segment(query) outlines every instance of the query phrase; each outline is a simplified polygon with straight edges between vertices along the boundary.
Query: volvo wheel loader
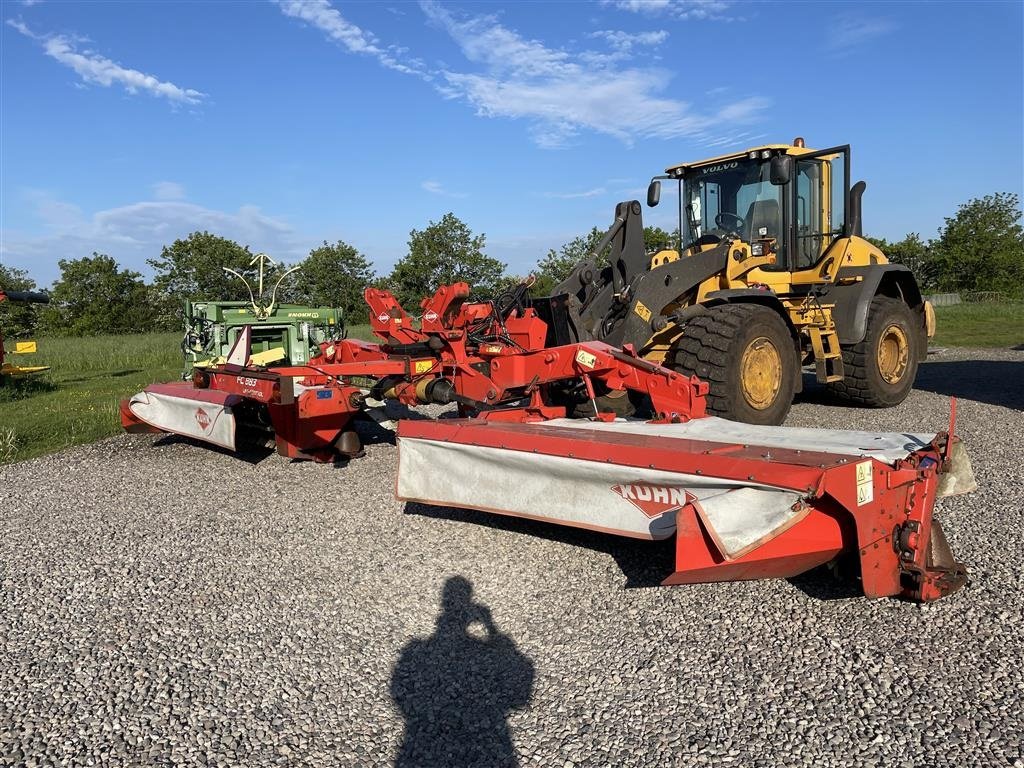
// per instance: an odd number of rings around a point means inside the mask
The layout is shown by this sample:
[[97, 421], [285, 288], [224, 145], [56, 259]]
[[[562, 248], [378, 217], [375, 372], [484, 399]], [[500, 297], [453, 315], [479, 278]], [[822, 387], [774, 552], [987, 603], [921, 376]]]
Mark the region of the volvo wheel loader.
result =
[[[642, 357], [709, 382], [708, 412], [736, 421], [758, 424], [782, 424], [802, 383], [802, 366], [813, 364], [817, 379], [845, 401], [871, 407], [894, 406], [907, 397], [934, 330], [934, 313], [908, 267], [894, 263], [862, 237], [861, 202], [866, 182], [850, 183], [850, 146], [811, 150], [798, 138], [791, 144], [766, 145], [701, 161], [671, 166], [649, 184], [647, 204], [659, 205], [663, 182], [675, 182], [678, 195], [678, 243], [674, 249], [645, 253], [641, 204], [637, 200], [617, 204], [614, 223], [588, 259], [578, 265], [550, 296], [532, 301], [549, 325], [550, 345], [598, 339], [619, 347], [630, 345]], [[581, 412], [591, 405], [626, 415], [634, 408], [619, 392], [599, 398], [579, 397]]]

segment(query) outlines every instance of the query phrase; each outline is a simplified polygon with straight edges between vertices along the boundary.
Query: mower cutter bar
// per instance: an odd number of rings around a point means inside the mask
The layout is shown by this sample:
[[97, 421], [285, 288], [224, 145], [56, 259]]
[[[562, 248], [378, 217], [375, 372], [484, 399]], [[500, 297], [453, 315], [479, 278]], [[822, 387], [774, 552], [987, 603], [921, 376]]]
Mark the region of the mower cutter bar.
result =
[[705, 439], [717, 422], [733, 433], [741, 426], [715, 419], [701, 419], [683, 424], [662, 426], [622, 421], [588, 427], [583, 422], [558, 420], [540, 424], [515, 424], [464, 420], [404, 421], [399, 424], [400, 461], [397, 494], [402, 500], [473, 508], [641, 538], [658, 539], [676, 535], [676, 568], [664, 584], [792, 577], [847, 553], [859, 561], [863, 591], [870, 597], [900, 595], [919, 600], [934, 600], [959, 588], [965, 581], [965, 569], [953, 560], [939, 525], [931, 516], [948, 435], [924, 436], [909, 441], [905, 435], [874, 435], [876, 447], [865, 451], [863, 433], [847, 433], [846, 454], [834, 430], [800, 430], [802, 442], [780, 428], [743, 426], [751, 440], [786, 441], [790, 448]]

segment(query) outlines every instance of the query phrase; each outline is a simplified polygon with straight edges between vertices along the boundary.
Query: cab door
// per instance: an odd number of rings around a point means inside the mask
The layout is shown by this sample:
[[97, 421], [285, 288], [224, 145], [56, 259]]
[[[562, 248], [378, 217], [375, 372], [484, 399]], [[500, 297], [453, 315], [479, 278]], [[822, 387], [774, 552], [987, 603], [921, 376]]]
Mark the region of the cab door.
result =
[[793, 284], [817, 283], [827, 279], [829, 259], [840, 258], [849, 230], [850, 151], [848, 145], [794, 157], [795, 174], [790, 182], [790, 195], [792, 218], [790, 226], [790, 261]]

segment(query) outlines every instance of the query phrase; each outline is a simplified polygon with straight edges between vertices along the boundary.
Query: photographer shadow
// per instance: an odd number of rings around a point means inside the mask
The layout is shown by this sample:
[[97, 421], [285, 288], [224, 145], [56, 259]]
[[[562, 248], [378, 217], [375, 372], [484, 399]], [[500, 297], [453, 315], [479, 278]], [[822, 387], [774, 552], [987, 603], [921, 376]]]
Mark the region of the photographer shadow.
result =
[[406, 644], [392, 673], [390, 692], [405, 721], [404, 737], [396, 762], [396, 766], [514, 766], [518, 764], [507, 721], [508, 714], [527, 705], [531, 699], [535, 666], [494, 623], [489, 608], [473, 599], [473, 587], [467, 579], [457, 576], [447, 579], [442, 592], [442, 610], [433, 633], [428, 639], [415, 639]]

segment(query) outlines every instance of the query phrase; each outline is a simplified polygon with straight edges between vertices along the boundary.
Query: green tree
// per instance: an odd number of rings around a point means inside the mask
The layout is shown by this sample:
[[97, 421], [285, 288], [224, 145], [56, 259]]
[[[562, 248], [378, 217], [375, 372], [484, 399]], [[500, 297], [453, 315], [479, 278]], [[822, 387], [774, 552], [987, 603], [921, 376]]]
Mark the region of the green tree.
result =
[[[25, 337], [35, 332], [39, 323], [39, 305], [18, 303], [3, 300], [0, 304], [0, 331], [6, 336], [12, 338]], [[0, 264], [0, 290], [19, 291], [33, 291], [37, 289], [35, 281], [31, 279], [26, 271]]]
[[424, 230], [411, 230], [408, 244], [408, 254], [397, 262], [387, 281], [389, 287], [408, 312], [416, 314], [421, 299], [432, 294], [441, 285], [461, 281], [468, 283], [475, 296], [483, 298], [494, 296], [501, 283], [506, 264], [484, 254], [485, 234], [474, 235], [468, 226], [449, 211], [437, 222], [430, 222]]
[[932, 255], [933, 243], [923, 241], [918, 233], [909, 233], [902, 241], [890, 242], [882, 238], [865, 238], [882, 251], [890, 261], [907, 266], [913, 272], [920, 288], [924, 291], [935, 290], [937, 286], [937, 272], [935, 260]]
[[932, 254], [932, 245], [923, 241], [918, 233], [910, 233], [902, 240], [888, 245], [888, 249], [883, 251], [891, 261], [907, 266], [914, 274], [919, 286], [924, 290], [931, 290], [937, 287], [936, 282], [937, 277], [935, 263]]
[[58, 261], [62, 276], [54, 283], [50, 303], [43, 312], [43, 325], [46, 332], [54, 335], [83, 336], [102, 334], [119, 334], [147, 332], [153, 330], [158, 317], [151, 288], [143, 282], [139, 273], [129, 270], [120, 270], [115, 260], [109, 256], [93, 252], [91, 257]]
[[558, 284], [565, 280], [578, 264], [588, 258], [599, 243], [605, 233], [594, 226], [588, 234], [577, 237], [562, 245], [558, 250], [550, 249], [547, 254], [538, 261], [535, 272], [536, 282], [532, 293], [537, 296], [550, 295]]
[[339, 306], [351, 322], [365, 322], [367, 313], [363, 292], [366, 286], [373, 284], [376, 278], [373, 267], [367, 258], [350, 245], [340, 240], [333, 244], [324, 241], [322, 245], [311, 250], [309, 255], [300, 265], [300, 270], [295, 274], [293, 294], [296, 301], [315, 306]]
[[1020, 296], [1024, 282], [1024, 232], [1020, 223], [1022, 214], [1019, 195], [1011, 193], [997, 193], [980, 198], [973, 199], [960, 206], [954, 216], [946, 218], [933, 245], [933, 252], [939, 289], [945, 291], [997, 291]]
[[[250, 297], [248, 290], [241, 280], [225, 271], [225, 266], [243, 275], [255, 291], [258, 279], [258, 268], [250, 265], [254, 255], [247, 246], [243, 246], [231, 240], [204, 231], [195, 232], [164, 247], [159, 257], [147, 260], [155, 272], [154, 284], [161, 297], [161, 324], [168, 328], [179, 328], [185, 300], [248, 301]], [[280, 264], [265, 275], [264, 283], [268, 291], [286, 265]], [[291, 279], [286, 279], [278, 293], [278, 300], [290, 300], [292, 290]]]
[[678, 237], [676, 233], [670, 233], [656, 226], [648, 226], [644, 228], [644, 236], [645, 250], [647, 254], [652, 255], [662, 250], [676, 248]]

